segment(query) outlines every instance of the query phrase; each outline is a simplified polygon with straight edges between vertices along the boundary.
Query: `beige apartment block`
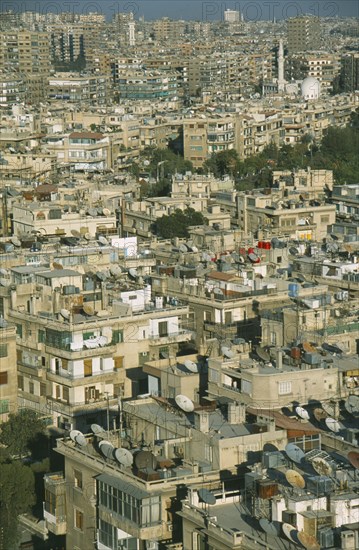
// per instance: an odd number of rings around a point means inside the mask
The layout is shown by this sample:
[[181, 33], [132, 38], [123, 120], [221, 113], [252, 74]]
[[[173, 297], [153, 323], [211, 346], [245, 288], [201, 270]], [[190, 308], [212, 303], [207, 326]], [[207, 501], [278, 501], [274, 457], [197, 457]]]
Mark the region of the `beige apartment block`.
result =
[[[17, 372], [16, 345], [16, 327], [3, 319], [3, 311], [0, 320], [0, 424], [8, 419], [8, 413], [16, 413], [17, 409], [17, 393], [18, 389]], [[3, 308], [3, 300], [0, 296], [0, 304]]]

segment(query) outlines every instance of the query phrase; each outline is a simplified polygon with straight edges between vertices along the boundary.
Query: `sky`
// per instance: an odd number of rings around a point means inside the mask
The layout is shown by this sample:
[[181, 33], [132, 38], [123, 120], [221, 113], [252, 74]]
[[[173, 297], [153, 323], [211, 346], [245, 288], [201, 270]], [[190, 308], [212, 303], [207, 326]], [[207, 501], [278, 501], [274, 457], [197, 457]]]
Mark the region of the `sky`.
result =
[[338, 17], [359, 16], [359, 0], [298, 0], [294, 1], [288, 0], [259, 0], [241, 1], [187, 0], [70, 0], [1, 0], [1, 11], [11, 10], [15, 12], [30, 11], [37, 11], [41, 13], [53, 12], [57, 13], [73, 11], [77, 13], [97, 12], [105, 15], [109, 21], [114, 14], [133, 11], [136, 19], [142, 15], [147, 20], [155, 19], [166, 16], [175, 19], [210, 21], [223, 19], [223, 12], [227, 9], [239, 10], [247, 21], [264, 20], [272, 20], [274, 16], [278, 20], [284, 19], [305, 13], [309, 13], [325, 17]]

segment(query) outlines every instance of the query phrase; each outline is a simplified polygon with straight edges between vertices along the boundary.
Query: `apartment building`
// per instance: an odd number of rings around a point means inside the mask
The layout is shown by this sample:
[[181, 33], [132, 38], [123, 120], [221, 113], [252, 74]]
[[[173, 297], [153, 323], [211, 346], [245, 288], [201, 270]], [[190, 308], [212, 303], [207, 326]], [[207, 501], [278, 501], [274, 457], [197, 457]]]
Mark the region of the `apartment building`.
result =
[[110, 101], [112, 97], [112, 82], [109, 74], [101, 74], [82, 76], [70, 73], [58, 73], [49, 78], [48, 83], [48, 99], [52, 101], [59, 100], [67, 102], [76, 103], [80, 102], [89, 105], [107, 105]]
[[183, 120], [184, 150], [184, 158], [191, 161], [196, 168], [202, 166], [203, 162], [209, 158], [212, 153], [229, 150], [235, 148], [235, 120], [233, 116], [229, 115], [225, 117], [212, 115], [212, 117], [195, 118]]
[[0, 317], [0, 424], [7, 421], [9, 413], [16, 413], [18, 408], [17, 399], [18, 389], [16, 349], [16, 326], [7, 322], [4, 318], [4, 301], [2, 296], [0, 296], [0, 305], [2, 310]]
[[120, 99], [143, 100], [150, 100], [157, 99], [168, 100], [177, 96], [177, 74], [167, 71], [162, 72], [158, 71], [136, 70], [128, 70], [120, 74], [117, 82], [116, 89]]
[[322, 52], [318, 52], [305, 52], [291, 55], [286, 61], [287, 65], [287, 80], [295, 79], [296, 80], [302, 80], [309, 76], [316, 78], [321, 84], [321, 88], [324, 93], [333, 90], [333, 83], [339, 74], [340, 70], [340, 58], [339, 54], [334, 54]]
[[47, 33], [43, 33], [24, 31], [12, 31], [1, 34], [0, 49], [0, 69], [4, 70], [13, 71], [26, 76], [27, 94], [26, 99], [27, 103], [37, 104], [47, 97], [47, 79], [49, 75], [50, 67], [50, 53]]
[[[131, 283], [131, 278], [125, 276], [123, 283], [116, 282], [117, 292], [107, 291], [101, 280], [111, 278], [110, 274], [84, 276], [83, 271], [66, 268], [60, 269], [56, 263], [57, 268], [52, 270], [43, 266], [19, 266], [11, 269], [11, 284], [2, 291], [2, 301], [7, 318], [16, 325], [17, 338], [16, 345], [19, 393], [19, 399], [22, 406], [37, 410], [48, 417], [50, 422], [62, 429], [69, 426], [87, 429], [89, 425], [102, 415], [104, 421], [108, 407], [117, 406], [118, 397], [129, 397], [147, 390], [147, 376], [142, 373], [142, 365], [150, 358], [156, 359], [163, 353], [176, 354], [181, 343], [191, 340], [192, 334], [184, 322], [188, 314], [188, 306], [164, 304], [163, 299], [158, 298], [152, 303], [151, 286]], [[2, 351], [10, 354], [11, 345]], [[12, 330], [13, 346], [15, 351], [14, 329]], [[11, 381], [10, 373], [6, 373], [9, 385]]]
[[294, 17], [287, 20], [287, 42], [289, 53], [297, 52], [301, 52], [320, 49], [321, 41], [320, 21], [318, 17], [304, 15], [302, 16]]

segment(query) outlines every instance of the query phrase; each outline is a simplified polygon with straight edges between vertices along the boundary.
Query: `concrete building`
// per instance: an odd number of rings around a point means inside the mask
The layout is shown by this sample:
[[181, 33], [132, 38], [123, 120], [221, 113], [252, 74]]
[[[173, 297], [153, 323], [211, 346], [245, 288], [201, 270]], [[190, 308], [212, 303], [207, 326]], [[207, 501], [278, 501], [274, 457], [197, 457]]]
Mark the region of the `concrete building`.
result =
[[301, 52], [320, 49], [321, 41], [320, 22], [319, 18], [312, 16], [305, 15], [296, 17], [287, 20], [287, 42], [289, 53], [297, 52]]
[[0, 306], [2, 310], [0, 317], [0, 424], [8, 419], [8, 414], [17, 412], [18, 375], [16, 366], [17, 362], [16, 345], [16, 328], [13, 324], [9, 324], [4, 318], [4, 305], [3, 298], [0, 296]]

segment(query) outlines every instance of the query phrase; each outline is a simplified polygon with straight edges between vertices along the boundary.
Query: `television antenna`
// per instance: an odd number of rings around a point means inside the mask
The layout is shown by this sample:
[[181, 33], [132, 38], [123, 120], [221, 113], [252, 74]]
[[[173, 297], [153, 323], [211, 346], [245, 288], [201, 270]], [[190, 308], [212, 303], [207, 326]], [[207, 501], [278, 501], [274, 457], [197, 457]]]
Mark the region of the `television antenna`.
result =
[[185, 412], [189, 413], [194, 411], [194, 405], [192, 401], [187, 396], [179, 394], [175, 397], [175, 401], [178, 407]]

